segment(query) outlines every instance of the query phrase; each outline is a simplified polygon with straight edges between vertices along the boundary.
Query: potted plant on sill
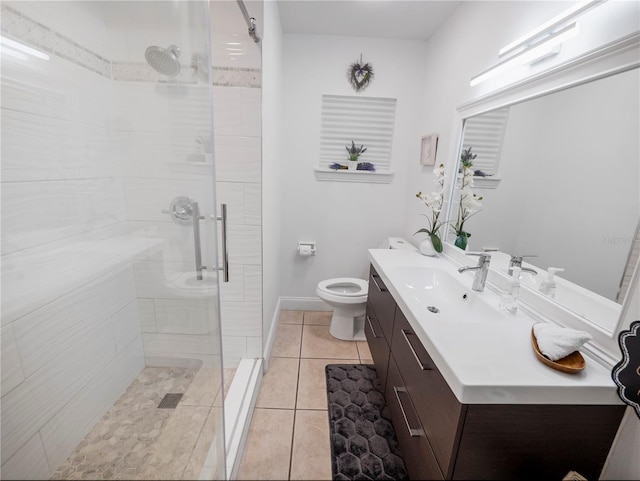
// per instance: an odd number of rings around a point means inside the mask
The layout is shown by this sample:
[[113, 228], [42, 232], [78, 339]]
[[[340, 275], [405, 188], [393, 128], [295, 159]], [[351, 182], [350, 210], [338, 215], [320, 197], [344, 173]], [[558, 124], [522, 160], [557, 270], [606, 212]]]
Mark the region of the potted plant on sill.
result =
[[349, 161], [348, 166], [349, 170], [357, 170], [358, 162], [360, 155], [361, 155], [368, 150], [362, 145], [358, 148], [352, 139], [352, 143], [351, 147], [345, 145], [345, 148], [349, 155]]

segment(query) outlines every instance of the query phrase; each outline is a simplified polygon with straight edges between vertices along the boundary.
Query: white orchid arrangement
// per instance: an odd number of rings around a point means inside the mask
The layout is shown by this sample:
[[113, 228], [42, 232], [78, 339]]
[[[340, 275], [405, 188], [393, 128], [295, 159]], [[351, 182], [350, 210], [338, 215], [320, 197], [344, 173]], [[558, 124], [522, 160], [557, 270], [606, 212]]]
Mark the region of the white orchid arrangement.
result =
[[435, 176], [434, 182], [436, 185], [436, 190], [428, 194], [424, 194], [420, 191], [415, 196], [422, 201], [428, 210], [428, 214], [422, 214], [427, 220], [428, 224], [428, 228], [423, 228], [417, 231], [414, 235], [420, 233], [425, 233], [429, 235], [433, 244], [434, 248], [437, 252], [443, 252], [442, 243], [438, 233], [440, 228], [446, 223], [439, 220], [441, 214], [444, 201], [445, 168], [443, 163], [434, 168], [433, 172]]
[[483, 197], [476, 195], [473, 191], [474, 182], [473, 178], [474, 174], [472, 160], [476, 158], [477, 154], [471, 154], [471, 146], [467, 150], [463, 150], [461, 157], [461, 174], [458, 179], [457, 184], [459, 194], [458, 213], [455, 226], [453, 228], [457, 236], [463, 235], [469, 238], [470, 234], [464, 231], [464, 224], [468, 219], [481, 210]]

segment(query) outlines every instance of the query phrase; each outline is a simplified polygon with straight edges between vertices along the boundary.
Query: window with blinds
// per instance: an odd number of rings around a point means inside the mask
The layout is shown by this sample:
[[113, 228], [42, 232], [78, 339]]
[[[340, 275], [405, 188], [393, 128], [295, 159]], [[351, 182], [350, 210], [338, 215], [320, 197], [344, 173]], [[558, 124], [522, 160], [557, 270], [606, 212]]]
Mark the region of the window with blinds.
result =
[[346, 165], [349, 161], [346, 146], [350, 147], [352, 141], [358, 146], [363, 145], [368, 150], [360, 156], [359, 161], [373, 163], [376, 172], [390, 172], [391, 151], [396, 107], [396, 99], [390, 98], [356, 97], [351, 96], [323, 95], [322, 100], [319, 170], [329, 170], [331, 165], [335, 163]]
[[505, 107], [474, 117], [467, 119], [464, 126], [464, 142], [463, 149], [467, 149], [472, 146], [472, 152], [478, 156], [473, 160], [473, 170], [480, 170], [489, 175], [496, 175], [498, 172], [499, 164], [509, 111], [509, 107]]

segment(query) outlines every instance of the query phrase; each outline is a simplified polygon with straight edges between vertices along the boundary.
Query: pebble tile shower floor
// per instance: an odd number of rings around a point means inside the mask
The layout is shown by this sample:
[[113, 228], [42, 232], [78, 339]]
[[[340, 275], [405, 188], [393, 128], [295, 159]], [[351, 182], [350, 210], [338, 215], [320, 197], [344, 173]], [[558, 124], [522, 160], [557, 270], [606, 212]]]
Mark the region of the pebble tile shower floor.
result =
[[[214, 369], [168, 368], [146, 367], [136, 378], [121, 397], [90, 432], [50, 479], [197, 479], [205, 459], [217, 423], [216, 412], [220, 410], [214, 399], [214, 386], [219, 383], [219, 374]], [[185, 393], [175, 409], [159, 409], [158, 406], [166, 393]], [[229, 385], [235, 370], [225, 369], [225, 386]]]

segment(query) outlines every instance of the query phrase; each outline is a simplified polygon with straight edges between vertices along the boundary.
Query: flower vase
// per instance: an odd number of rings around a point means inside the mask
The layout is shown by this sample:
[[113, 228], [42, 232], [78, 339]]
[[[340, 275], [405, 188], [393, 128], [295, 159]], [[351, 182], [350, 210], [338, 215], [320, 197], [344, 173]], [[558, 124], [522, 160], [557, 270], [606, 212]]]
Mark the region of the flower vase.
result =
[[348, 161], [348, 170], [353, 171], [357, 170], [358, 162], [356, 161]]
[[438, 236], [434, 234], [431, 234], [418, 245], [419, 249], [422, 254], [426, 256], [435, 256], [438, 252], [442, 252], [442, 243]]
[[466, 250], [467, 245], [468, 241], [468, 234], [465, 232], [461, 232], [463, 233], [458, 234], [454, 243], [455, 246], [463, 250]]

